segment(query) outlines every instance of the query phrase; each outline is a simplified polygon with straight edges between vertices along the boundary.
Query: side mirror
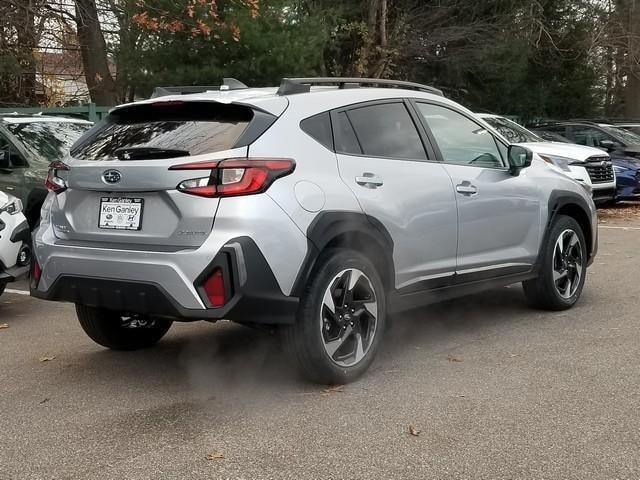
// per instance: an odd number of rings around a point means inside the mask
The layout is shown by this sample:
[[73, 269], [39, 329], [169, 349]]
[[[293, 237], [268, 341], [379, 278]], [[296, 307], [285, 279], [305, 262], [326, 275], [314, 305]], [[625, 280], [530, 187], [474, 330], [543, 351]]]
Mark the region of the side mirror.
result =
[[599, 142], [599, 146], [602, 148], [606, 149], [608, 151], [612, 151], [616, 149], [620, 146], [617, 142], [610, 140], [603, 140]]
[[533, 152], [527, 148], [517, 145], [509, 145], [508, 152], [509, 170], [512, 175], [517, 176], [521, 170], [530, 166], [532, 162], [533, 158]]

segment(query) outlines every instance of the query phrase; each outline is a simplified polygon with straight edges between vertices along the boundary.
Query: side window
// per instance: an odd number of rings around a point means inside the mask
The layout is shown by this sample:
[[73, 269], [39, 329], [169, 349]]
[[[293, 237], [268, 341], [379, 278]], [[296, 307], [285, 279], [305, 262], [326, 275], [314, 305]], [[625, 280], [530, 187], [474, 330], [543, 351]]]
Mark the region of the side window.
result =
[[22, 157], [1, 133], [0, 136], [0, 168], [8, 169], [16, 167], [23, 167], [27, 165]]
[[392, 158], [413, 159], [426, 160], [427, 156], [423, 145], [415, 125], [408, 111], [403, 103], [388, 103], [362, 107], [352, 109], [347, 112], [348, 117], [352, 125], [363, 153], [369, 156]]
[[595, 128], [589, 127], [574, 126], [572, 129], [572, 138], [577, 144], [595, 147], [600, 147], [603, 140], [615, 141], [615, 139], [601, 130]]
[[334, 150], [333, 137], [329, 112], [325, 112], [308, 118], [299, 123], [302, 130], [324, 146], [332, 151]]
[[488, 130], [464, 116], [448, 108], [424, 103], [417, 103], [418, 107], [432, 133], [446, 163], [481, 167], [500, 168], [504, 166], [502, 159], [494, 138]]
[[335, 146], [336, 151], [341, 153], [361, 155], [363, 153], [352, 126], [345, 112], [340, 112], [334, 117], [336, 120], [334, 124]]
[[6, 169], [11, 167], [10, 160], [10, 146], [8, 142], [1, 133], [0, 135], [0, 168]]

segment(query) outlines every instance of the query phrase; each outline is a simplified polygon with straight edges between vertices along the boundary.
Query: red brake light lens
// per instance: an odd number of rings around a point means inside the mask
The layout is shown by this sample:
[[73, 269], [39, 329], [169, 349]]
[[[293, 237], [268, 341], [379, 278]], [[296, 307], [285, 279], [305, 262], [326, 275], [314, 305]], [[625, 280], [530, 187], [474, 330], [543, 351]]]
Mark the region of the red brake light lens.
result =
[[58, 194], [67, 189], [67, 185], [65, 180], [57, 175], [59, 171], [69, 171], [70, 167], [64, 163], [60, 161], [55, 161], [50, 163], [48, 172], [47, 176], [45, 180], [45, 188], [51, 192]]
[[222, 270], [220, 268], [216, 268], [202, 286], [209, 301], [214, 308], [222, 307], [226, 302], [224, 279]]
[[219, 161], [208, 161], [174, 165], [169, 170], [210, 170], [210, 176], [185, 180], [176, 187], [180, 192], [207, 197], [217, 197], [247, 195], [264, 192], [276, 179], [292, 173], [295, 168], [295, 162], [291, 159], [242, 158], [235, 158]]

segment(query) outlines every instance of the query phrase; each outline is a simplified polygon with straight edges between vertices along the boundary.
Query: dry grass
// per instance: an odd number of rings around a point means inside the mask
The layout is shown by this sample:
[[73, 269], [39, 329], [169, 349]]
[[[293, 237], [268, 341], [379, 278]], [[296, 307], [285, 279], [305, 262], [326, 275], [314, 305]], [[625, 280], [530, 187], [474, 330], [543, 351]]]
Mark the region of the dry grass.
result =
[[624, 220], [636, 220], [640, 219], [640, 203], [623, 202], [609, 208], [598, 209], [598, 215], [601, 223], [607, 223], [607, 221]]

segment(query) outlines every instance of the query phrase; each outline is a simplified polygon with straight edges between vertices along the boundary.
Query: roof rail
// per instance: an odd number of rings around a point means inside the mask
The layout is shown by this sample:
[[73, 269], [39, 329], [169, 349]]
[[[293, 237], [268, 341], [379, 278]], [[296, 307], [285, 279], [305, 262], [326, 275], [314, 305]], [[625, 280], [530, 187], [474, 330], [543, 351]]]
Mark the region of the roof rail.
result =
[[277, 93], [279, 95], [289, 95], [309, 92], [312, 86], [327, 85], [337, 85], [339, 89], [352, 88], [357, 88], [363, 86], [392, 87], [422, 91], [442, 96], [444, 96], [442, 91], [434, 87], [407, 81], [400, 81], [387, 79], [344, 77], [310, 77], [308, 78], [283, 78]]
[[208, 91], [224, 91], [245, 89], [249, 87], [241, 82], [233, 78], [223, 78], [223, 81], [221, 85], [213, 86], [181, 86], [159, 87], [154, 88], [151, 98], [155, 98], [170, 95], [179, 95], [201, 93]]

